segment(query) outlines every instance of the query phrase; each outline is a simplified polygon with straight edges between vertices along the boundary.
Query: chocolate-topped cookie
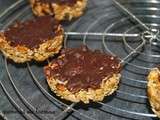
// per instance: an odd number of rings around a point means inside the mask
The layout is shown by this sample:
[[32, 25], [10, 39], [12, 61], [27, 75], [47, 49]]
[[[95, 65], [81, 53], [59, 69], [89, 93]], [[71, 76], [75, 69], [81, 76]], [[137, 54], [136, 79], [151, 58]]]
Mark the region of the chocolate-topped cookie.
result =
[[61, 55], [60, 57], [52, 61], [49, 65], [45, 67], [44, 71], [49, 85], [51, 89], [52, 90], [63, 98], [69, 100], [73, 102], [77, 102], [82, 101], [85, 103], [89, 103], [89, 100], [95, 101], [99, 101], [103, 100], [104, 96], [110, 95], [111, 94], [117, 89], [120, 77], [121, 66], [118, 58], [101, 52], [97, 50], [95, 51], [90, 50], [87, 46], [82, 46], [79, 48], [67, 48], [63, 50], [62, 49]]
[[63, 29], [59, 23], [53, 17], [49, 16], [44, 16], [42, 17], [38, 17], [35, 19], [28, 20], [24, 22], [17, 22], [13, 25], [9, 26], [5, 31], [0, 33], [0, 48], [6, 57], [8, 57], [16, 62], [21, 63], [28, 61], [30, 61], [32, 59], [39, 61], [42, 61], [55, 54], [56, 53], [58, 53], [62, 45], [63, 39]]
[[156, 66], [158, 67], [152, 69], [149, 74], [148, 77], [147, 90], [149, 101], [151, 105], [153, 111], [160, 119], [160, 98], [159, 100], [160, 96], [160, 66]]
[[32, 9], [34, 14], [38, 16], [51, 15], [55, 15], [55, 18], [58, 20], [70, 20], [74, 18], [76, 18], [82, 15], [87, 3], [87, 0], [29, 0], [31, 4]]

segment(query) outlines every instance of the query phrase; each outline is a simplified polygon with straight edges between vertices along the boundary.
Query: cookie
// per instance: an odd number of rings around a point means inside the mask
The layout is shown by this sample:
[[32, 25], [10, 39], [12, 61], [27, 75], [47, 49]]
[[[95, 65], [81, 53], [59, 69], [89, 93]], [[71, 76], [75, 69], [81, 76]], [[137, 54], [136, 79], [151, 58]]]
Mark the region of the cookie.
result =
[[85, 103], [89, 103], [90, 101], [91, 100], [96, 102], [97, 101], [101, 101], [103, 100], [105, 96], [111, 95], [115, 90], [117, 90], [120, 77], [121, 65], [119, 60], [117, 57], [103, 53], [97, 50], [95, 51], [90, 50], [87, 46], [82, 46], [78, 48], [67, 48], [63, 50], [62, 49], [61, 56], [49, 63], [49, 65], [44, 68], [45, 75], [47, 79], [48, 84], [52, 91], [62, 98], [73, 102], [79, 102], [81, 101]]
[[5, 31], [0, 33], [0, 49], [4, 55], [8, 58], [12, 59], [14, 62], [19, 63], [23, 63], [29, 61], [31, 61], [33, 59], [37, 61], [43, 61], [47, 59], [48, 57], [52, 56], [57, 53], [58, 53], [62, 46], [63, 38], [63, 29], [59, 23], [53, 17], [49, 16], [44, 16], [42, 17], [38, 17], [34, 19], [28, 20], [24, 22], [17, 22], [13, 25], [9, 26]]
[[147, 91], [148, 95], [149, 101], [151, 105], [153, 111], [160, 119], [160, 98], [159, 100], [160, 94], [160, 67], [159, 67], [152, 69], [149, 74], [148, 77]]
[[69, 20], [69, 21], [82, 15], [87, 4], [87, 0], [30, 0], [30, 2], [32, 9], [33, 13], [38, 16], [51, 15], [55, 15], [55, 17], [56, 19], [61, 21], [62, 20]]

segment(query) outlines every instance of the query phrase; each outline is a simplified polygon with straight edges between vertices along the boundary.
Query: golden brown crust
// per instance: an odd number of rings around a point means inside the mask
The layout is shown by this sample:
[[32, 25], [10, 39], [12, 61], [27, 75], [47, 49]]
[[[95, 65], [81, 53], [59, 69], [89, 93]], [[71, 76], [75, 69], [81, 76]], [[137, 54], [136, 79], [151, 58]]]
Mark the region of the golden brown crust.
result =
[[53, 5], [50, 5], [46, 3], [42, 3], [39, 1], [34, 0], [30, 0], [31, 6], [34, 14], [38, 16], [51, 15], [55, 15], [55, 18], [58, 20], [73, 20], [71, 19], [76, 18], [82, 15], [84, 10], [85, 9], [87, 4], [87, 0], [78, 0], [73, 6], [65, 5], [59, 4], [61, 5], [54, 3], [51, 4]]
[[[114, 74], [111, 78], [107, 78], [107, 77], [103, 80], [102, 81], [102, 82], [99, 89], [90, 89], [89, 87], [88, 91], [84, 90], [80, 90], [79, 92], [75, 93], [70, 92], [64, 85], [64, 84], [61, 83], [60, 80], [54, 79], [54, 77], [47, 78], [47, 83], [48, 81], [49, 86], [53, 92], [57, 94], [57, 96], [59, 96], [63, 99], [64, 99], [74, 102], [79, 102], [81, 101], [87, 104], [91, 100], [97, 102], [97, 101], [101, 101], [103, 100], [105, 96], [109, 96], [110, 95], [115, 91], [117, 90], [119, 81], [120, 79], [120, 74]], [[52, 67], [54, 67], [53, 65]]]
[[149, 101], [151, 105], [153, 111], [160, 119], [160, 98], [159, 100], [160, 96], [160, 82], [159, 80], [160, 76], [160, 72], [158, 68], [155, 68], [151, 70], [148, 76], [148, 82], [147, 89]]
[[39, 46], [38, 48], [31, 49], [21, 45], [21, 46], [19, 45], [15, 46], [11, 46], [9, 42], [6, 39], [4, 33], [0, 33], [0, 49], [4, 55], [8, 58], [12, 59], [14, 62], [19, 63], [23, 63], [29, 61], [33, 60], [31, 59], [38, 61], [43, 61], [49, 57], [53, 56], [54, 54], [58, 53], [62, 46], [63, 38], [63, 30], [60, 26], [58, 29], [62, 31], [62, 34], [54, 37], [53, 39], [48, 40], [40, 45]]

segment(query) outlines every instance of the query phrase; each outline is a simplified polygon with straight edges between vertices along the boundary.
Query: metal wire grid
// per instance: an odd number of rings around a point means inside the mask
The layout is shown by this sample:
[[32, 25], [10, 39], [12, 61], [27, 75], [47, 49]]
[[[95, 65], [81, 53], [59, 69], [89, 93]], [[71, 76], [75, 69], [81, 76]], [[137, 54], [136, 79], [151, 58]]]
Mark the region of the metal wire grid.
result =
[[[128, 51], [127, 55], [121, 58], [121, 62], [125, 65], [127, 65], [141, 70], [142, 71], [149, 70], [153, 67], [147, 67], [139, 65], [134, 64], [130, 62], [130, 59], [135, 58], [135, 55], [139, 55], [151, 57], [155, 58], [159, 58], [160, 56], [159, 54], [153, 54], [147, 55], [146, 53], [142, 52], [143, 47], [147, 44], [149, 43], [150, 46], [159, 46], [159, 31], [156, 29], [149, 29], [151, 28], [147, 25], [151, 26], [153, 25], [158, 26], [158, 24], [145, 24], [138, 18], [145, 17], [141, 15], [136, 16], [133, 14], [121, 4], [118, 2], [114, 0], [114, 3], [118, 6], [125, 12], [131, 16], [138, 24], [129, 28], [123, 33], [112, 33], [110, 32], [114, 27], [120, 25], [118, 24], [123, 24], [129, 19], [131, 19], [129, 17], [125, 17], [112, 23], [113, 24], [108, 25], [104, 32], [100, 32], [94, 33], [96, 32], [90, 32], [90, 29], [102, 20], [109, 16], [109, 14], [105, 14], [102, 16], [98, 18], [92, 23], [89, 26], [85, 32], [68, 32], [64, 33], [66, 34], [64, 45], [66, 48], [69, 39], [73, 37], [82, 36], [83, 38], [83, 44], [87, 44], [88, 45], [87, 41], [91, 35], [95, 37], [100, 36], [102, 37], [102, 41], [103, 51], [108, 52], [114, 55], [116, 55], [115, 54], [110, 48], [108, 44], [108, 38], [105, 37], [122, 37], [123, 39], [122, 41]], [[18, 97], [22, 103], [26, 106], [28, 110], [32, 112], [32, 115], [25, 112], [25, 111], [14, 99], [10, 94], [5, 86], [5, 85], [1, 79], [0, 84], [4, 92], [10, 101], [17, 110], [19, 112], [20, 112], [23, 117], [27, 119], [48, 119], [42, 114], [38, 114], [35, 107], [25, 98], [15, 83], [14, 78], [11, 74], [11, 72], [9, 68], [8, 62], [6, 58], [4, 58], [5, 68], [11, 84]], [[61, 119], [71, 112], [74, 112], [80, 115], [81, 117], [94, 120], [95, 118], [79, 111], [79, 110], [75, 108], [78, 105], [75, 103], [66, 104], [66, 103], [58, 99], [48, 92], [42, 85], [32, 69], [30, 63], [27, 63], [27, 68], [31, 76], [33, 81], [38, 88], [45, 97], [46, 98], [50, 101], [55, 105], [55, 102], [59, 104], [60, 104], [61, 111], [55, 116], [51, 119]], [[135, 118], [139, 119], [142, 117], [156, 117], [156, 115], [148, 113], [138, 112], [131, 110], [128, 109], [130, 108], [122, 108], [115, 106], [117, 105], [110, 104], [103, 102], [99, 102], [96, 104], [100, 104], [105, 110], [105, 112], [117, 114], [121, 116], [122, 117]], [[118, 90], [117, 93], [117, 98], [120, 97], [122, 101], [126, 102], [137, 103], [146, 103], [146, 99], [147, 99], [146, 95], [141, 95], [130, 93], [129, 90]], [[22, 16], [24, 12], [30, 10], [29, 6], [26, 6], [26, 4], [24, 0], [20, 0], [17, 2], [5, 11], [0, 17], [1, 18], [6, 19], [2, 17], [7, 14], [11, 14], [9, 12], [13, 13], [15, 8], [16, 9], [20, 7], [25, 5], [26, 7], [14, 16], [11, 20], [7, 21], [3, 27], [3, 29], [10, 24], [15, 20], [21, 16]], [[147, 81], [131, 78], [122, 74], [122, 84], [130, 87], [134, 87], [138, 89], [145, 89], [141, 86], [146, 86]], [[139, 44], [135, 46], [137, 47], [132, 47], [129, 43], [127, 37], [136, 39], [137, 37], [141, 39], [139, 40], [135, 40], [132, 42], [136, 42]], [[138, 26], [142, 26], [144, 30], [143, 31], [145, 32], [137, 33], [129, 33]], [[126, 82], [126, 80], [128, 81], [130, 82]], [[155, 3], [155, 1], [152, 2]], [[138, 1], [141, 2], [143, 1]]]

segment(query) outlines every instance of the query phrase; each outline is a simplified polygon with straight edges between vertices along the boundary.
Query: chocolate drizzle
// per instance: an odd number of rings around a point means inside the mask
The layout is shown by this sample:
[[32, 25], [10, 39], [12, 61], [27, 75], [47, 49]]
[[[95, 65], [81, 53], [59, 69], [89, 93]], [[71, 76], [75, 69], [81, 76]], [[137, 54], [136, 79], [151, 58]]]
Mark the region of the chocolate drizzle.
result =
[[77, 4], [75, 3], [79, 0], [39, 0], [40, 2], [52, 4], [51, 3], [63, 4], [72, 5]]
[[[99, 50], [93, 51], [90, 50], [86, 47], [88, 46], [83, 46], [79, 48], [69, 48], [62, 50], [62, 56], [65, 56], [52, 61], [51, 65], [50, 66], [45, 68], [45, 72], [48, 77], [54, 77], [62, 82], [68, 81], [67, 82], [66, 86], [68, 90], [74, 93], [75, 93], [81, 90], [81, 89], [86, 90], [88, 90], [88, 88], [96, 89], [100, 87], [100, 83], [101, 84], [103, 79], [107, 77], [112, 77], [113, 74], [117, 74], [120, 73], [121, 69], [120, 63], [118, 59], [117, 58], [107, 54], [103, 53], [102, 54]], [[54, 65], [56, 65], [56, 67], [51, 67]]]
[[11, 46], [13, 46], [22, 45], [27, 47], [31, 49], [33, 49], [39, 47], [39, 45], [50, 39], [52, 39], [61, 32], [59, 31], [57, 31], [59, 24], [53, 17], [49, 16], [42, 16], [44, 17], [39, 17], [35, 19], [26, 21], [24, 22], [18, 22], [14, 25], [10, 26], [4, 33], [5, 36], [7, 41], [9, 41]]

